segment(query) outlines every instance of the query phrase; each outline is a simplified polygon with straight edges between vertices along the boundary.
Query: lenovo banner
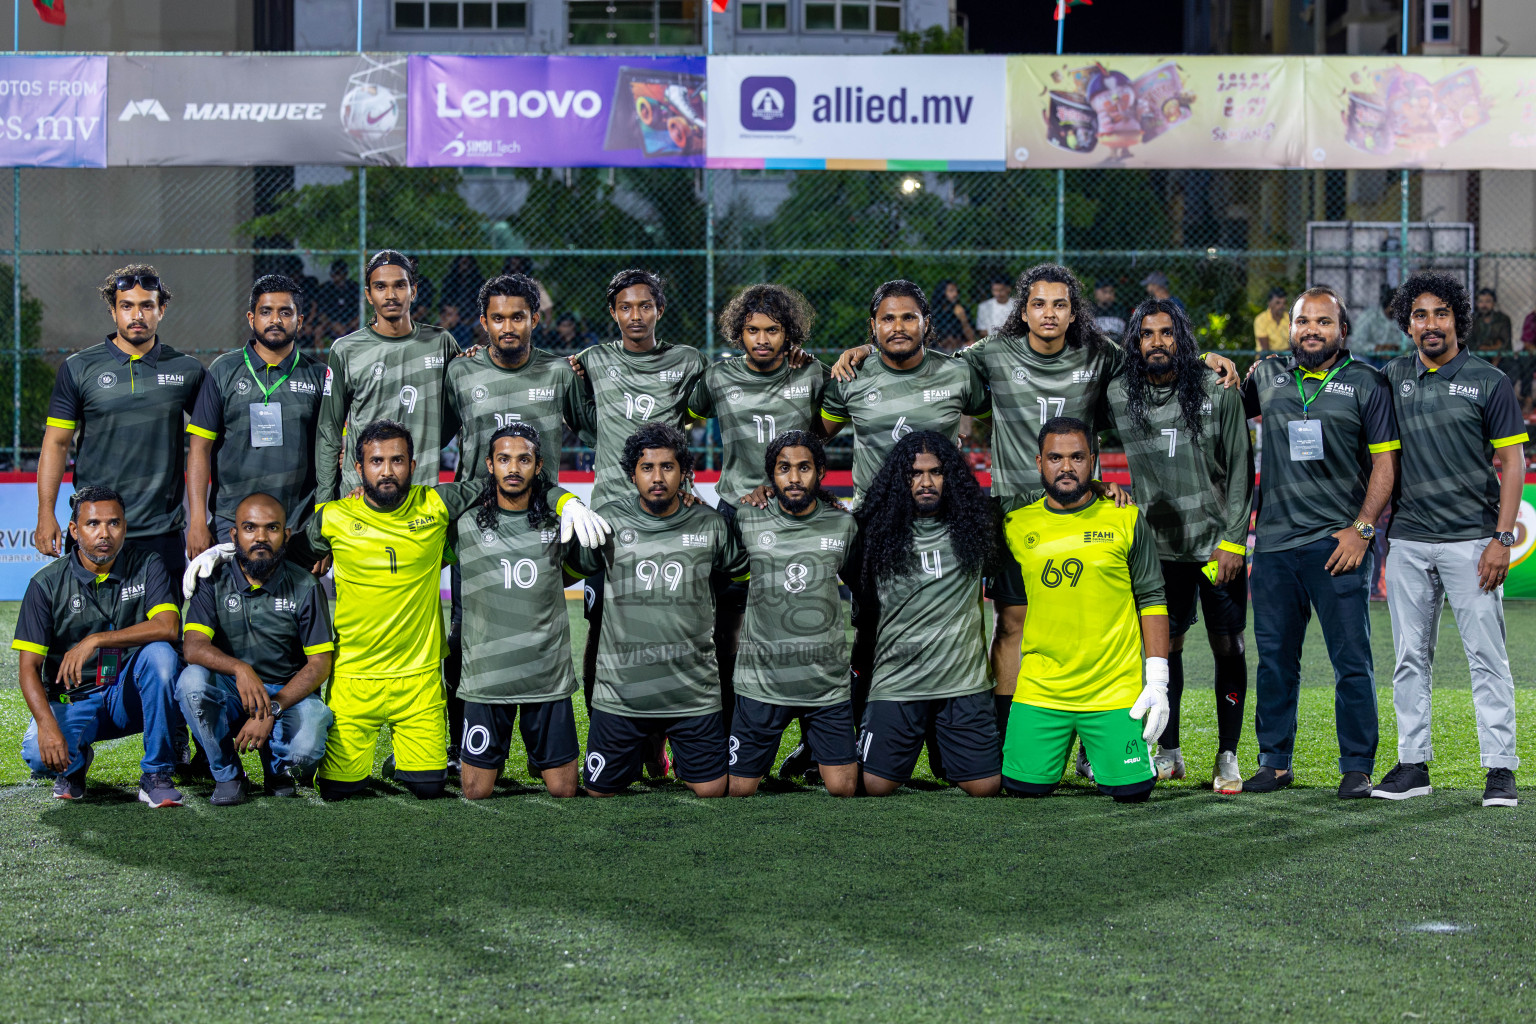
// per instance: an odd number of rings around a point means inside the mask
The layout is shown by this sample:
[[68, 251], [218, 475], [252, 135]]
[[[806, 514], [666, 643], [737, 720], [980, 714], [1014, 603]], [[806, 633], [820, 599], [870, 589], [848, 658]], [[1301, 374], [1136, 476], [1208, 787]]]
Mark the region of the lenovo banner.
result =
[[13, 167], [102, 167], [106, 165], [107, 57], [82, 57], [0, 56], [0, 164]]
[[743, 168], [998, 170], [1003, 168], [1006, 57], [916, 55], [833, 57], [805, 56], [734, 56], [709, 58], [709, 83], [715, 119], [709, 142], [709, 166]]
[[409, 166], [567, 167], [580, 166], [695, 167], [704, 165], [706, 113], [705, 58], [695, 57], [508, 56], [458, 56], [414, 55], [409, 58], [410, 95]]
[[365, 54], [331, 57], [247, 55], [211, 56], [115, 56], [110, 59], [108, 165], [186, 165], [403, 164], [406, 133], [406, 58], [402, 54]]

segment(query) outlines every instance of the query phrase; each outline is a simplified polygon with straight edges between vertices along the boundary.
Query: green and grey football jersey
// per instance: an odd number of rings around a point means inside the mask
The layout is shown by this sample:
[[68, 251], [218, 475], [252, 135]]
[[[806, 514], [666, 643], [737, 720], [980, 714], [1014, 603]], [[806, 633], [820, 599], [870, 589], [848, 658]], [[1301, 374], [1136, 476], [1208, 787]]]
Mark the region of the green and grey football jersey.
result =
[[1133, 496], [1153, 531], [1160, 560], [1206, 563], [1218, 547], [1245, 556], [1252, 497], [1253, 463], [1250, 439], [1241, 398], [1235, 390], [1223, 388], [1212, 371], [1201, 366], [1205, 394], [1198, 437], [1191, 437], [1173, 386], [1144, 385], [1146, 428], [1138, 429], [1129, 413], [1125, 374], [1111, 381], [1105, 398], [1109, 421], [1102, 426], [1118, 430], [1131, 471]]
[[695, 348], [658, 341], [650, 352], [636, 353], [625, 350], [620, 340], [589, 347], [577, 356], [585, 372], [585, 388], [593, 403], [592, 422], [595, 438], [593, 508], [602, 502], [634, 499], [634, 483], [624, 477], [619, 462], [626, 439], [646, 422], [662, 422], [681, 429], [687, 422], [687, 399], [705, 368], [704, 358]]
[[463, 673], [458, 695], [466, 701], [489, 704], [538, 703], [567, 697], [576, 690], [563, 579], [566, 552], [559, 538], [559, 520], [552, 518], [538, 528], [530, 526], [527, 513], [499, 510], [494, 528], [482, 529], [475, 520], [479, 509], [472, 509], [458, 519], [448, 541], [457, 552], [461, 571]]
[[991, 494], [999, 499], [1040, 492], [1040, 476], [1034, 460], [1039, 453], [1038, 432], [1047, 420], [1061, 416], [1079, 418], [1097, 433], [1103, 427], [1094, 420], [1109, 381], [1119, 372], [1124, 358], [1119, 348], [1107, 343], [1075, 349], [1068, 347], [1049, 357], [1035, 352], [1026, 339], [994, 333], [963, 350], [957, 355], [975, 367], [990, 389], [993, 403]]
[[[268, 492], [284, 505], [290, 530], [302, 530], [313, 510], [316, 478], [314, 454], [316, 433], [327, 374], [327, 365], [303, 353], [296, 343], [290, 355], [277, 366], [267, 366], [249, 341], [243, 348], [217, 357], [205, 374], [186, 432], [214, 441], [212, 514], [233, 522], [238, 504], [251, 493]], [[276, 408], [282, 424], [280, 444], [254, 445], [250, 410], [253, 405]]]
[[767, 703], [789, 706], [825, 706], [850, 699], [849, 658], [845, 627], [846, 616], [837, 580], [854, 551], [857, 528], [853, 515], [819, 501], [806, 516], [791, 516], [774, 501], [764, 510], [745, 505], [737, 509], [735, 523], [749, 559], [751, 576], [734, 677], [736, 692]]
[[916, 518], [913, 523], [914, 547], [912, 571], [907, 575], [881, 581], [876, 586], [877, 629], [869, 700], [920, 700], [949, 698], [983, 692], [992, 687], [983, 617], [982, 576], [962, 573], [947, 527], [935, 518]]
[[1415, 353], [1394, 358], [1385, 368], [1403, 441], [1390, 532], [1391, 538], [1428, 542], [1451, 542], [1491, 537], [1497, 526], [1501, 486], [1492, 462], [1495, 449], [1528, 441], [1525, 423], [1509, 376], [1464, 348], [1444, 366], [1432, 372]]
[[[1255, 551], [1284, 551], [1322, 540], [1353, 523], [1365, 498], [1374, 455], [1401, 448], [1389, 383], [1381, 372], [1352, 358], [1346, 350], [1328, 373], [1303, 371], [1292, 354], [1277, 354], [1257, 361], [1242, 389], [1247, 417], [1263, 415], [1259, 506], [1255, 534]], [[1291, 422], [1321, 421], [1322, 458], [1295, 459], [1291, 443]], [[1305, 387], [1306, 413], [1304, 407], [1299, 387]]]
[[413, 437], [416, 464], [413, 485], [432, 486], [438, 484], [442, 444], [459, 429], [447, 405], [447, 368], [460, 351], [453, 334], [435, 326], [416, 324], [409, 335], [389, 339], [366, 326], [334, 342], [330, 350], [328, 388], [324, 394], [316, 443], [317, 504], [345, 495], [362, 482], [355, 469], [355, 452], [346, 450], [338, 480], [338, 456], [351, 445], [346, 440], [374, 421], [385, 417], [403, 423]]
[[284, 686], [305, 666], [309, 656], [335, 650], [329, 601], [319, 580], [307, 571], [287, 561], [281, 562], [271, 578], [261, 585], [252, 585], [234, 560], [215, 571], [212, 578], [200, 582], [189, 603], [182, 632], [197, 631], [209, 637], [219, 651], [248, 664], [265, 685]]
[[600, 550], [575, 549], [573, 566], [583, 574], [606, 573], [603, 619], [598, 650], [593, 706], [610, 713], [634, 717], [693, 717], [721, 710], [721, 695], [714, 638], [715, 600], [710, 577], [716, 571], [738, 580], [747, 578], [749, 564], [738, 540], [720, 514], [700, 502], [663, 518], [644, 512], [634, 494], [624, 500], [609, 502], [596, 509], [613, 528], [613, 534]]
[[736, 356], [709, 365], [688, 399], [688, 412], [700, 419], [718, 418], [723, 448], [723, 465], [717, 489], [720, 498], [732, 504], [761, 484], [770, 482], [764, 479], [764, 461], [768, 445], [776, 436], [791, 430], [812, 430], [816, 424], [829, 373], [823, 364], [815, 360], [796, 370], [786, 362], [776, 371], [765, 374], [754, 370], [744, 356]]
[[565, 358], [535, 347], [520, 368], [511, 371], [492, 362], [489, 347], [472, 357], [455, 359], [448, 365], [449, 405], [461, 425], [458, 480], [487, 477], [484, 462], [489, 453], [489, 439], [498, 430], [513, 423], [524, 423], [539, 431], [545, 477], [551, 484], [557, 482], [563, 438], [562, 421], [578, 431], [585, 421], [587, 398], [577, 375]]
[[143, 357], [131, 357], [108, 338], [103, 343], [70, 355], [58, 369], [47, 413], [47, 425], [79, 432], [74, 473], [75, 486], [106, 485], [123, 495], [129, 538], [154, 536], [185, 529], [185, 416], [192, 411], [205, 371], [200, 362], [157, 340]]
[[985, 416], [992, 409], [985, 384], [970, 364], [930, 348], [916, 367], [909, 370], [891, 369], [877, 354], [864, 361], [852, 382], [830, 381], [824, 397], [822, 417], [837, 424], [851, 422], [854, 433], [853, 474], [857, 505], [892, 449], [903, 436], [916, 430], [934, 430], [955, 440], [963, 415]]

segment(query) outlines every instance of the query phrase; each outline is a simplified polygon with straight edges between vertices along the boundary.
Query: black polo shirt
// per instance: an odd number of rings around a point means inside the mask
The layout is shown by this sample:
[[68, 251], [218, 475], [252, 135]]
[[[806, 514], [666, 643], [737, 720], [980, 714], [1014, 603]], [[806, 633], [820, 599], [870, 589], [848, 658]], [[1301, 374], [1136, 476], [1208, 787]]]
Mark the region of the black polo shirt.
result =
[[309, 655], [335, 650], [329, 604], [316, 577], [285, 559], [265, 585], [251, 585], [235, 561], [228, 562], [208, 580], [201, 582], [188, 605], [184, 632], [196, 630], [210, 637], [217, 649], [248, 664], [266, 686], [284, 686], [304, 665]]
[[205, 372], [200, 362], [158, 341], [143, 357], [131, 357], [107, 337], [104, 343], [70, 355], [58, 369], [47, 415], [47, 425], [80, 431], [74, 474], [75, 486], [104, 485], [123, 495], [130, 538], [153, 536], [181, 530], [187, 525], [183, 503], [185, 463], [184, 414], [191, 413]]
[[[20, 608], [12, 648], [44, 656], [42, 679], [51, 697], [64, 691], [54, 681], [64, 655], [88, 635], [130, 627], [165, 611], [178, 612], [178, 607], [165, 566], [157, 554], [126, 542], [109, 572], [98, 576], [85, 568], [76, 549], [46, 565], [31, 578]], [[88, 661], [82, 673], [81, 686], [95, 685], [99, 653]], [[125, 648], [121, 657], [125, 660], [138, 648]]]
[[[1291, 550], [1326, 538], [1354, 522], [1366, 494], [1373, 455], [1402, 448], [1391, 395], [1385, 376], [1373, 367], [1353, 359], [1346, 349], [1329, 371], [1304, 371], [1291, 353], [1259, 359], [1242, 389], [1247, 416], [1263, 416], [1259, 499], [1255, 551]], [[1323, 458], [1308, 460], [1293, 460], [1289, 423], [1308, 419], [1322, 423]], [[1306, 388], [1306, 414], [1299, 386]]]
[[1509, 376], [1463, 347], [1445, 366], [1431, 370], [1415, 352], [1395, 358], [1385, 366], [1403, 442], [1390, 534], [1392, 538], [1428, 542], [1453, 542], [1491, 537], [1496, 528], [1501, 486], [1492, 462], [1495, 449], [1527, 441], [1525, 422]]

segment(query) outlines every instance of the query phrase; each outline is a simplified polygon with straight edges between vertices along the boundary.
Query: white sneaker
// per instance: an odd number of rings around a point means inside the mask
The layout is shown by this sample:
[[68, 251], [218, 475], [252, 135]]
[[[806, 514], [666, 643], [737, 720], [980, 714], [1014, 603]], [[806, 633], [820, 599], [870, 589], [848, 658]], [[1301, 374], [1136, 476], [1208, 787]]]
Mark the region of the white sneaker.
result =
[[1184, 779], [1186, 774], [1185, 762], [1180, 749], [1176, 748], [1160, 748], [1152, 759], [1153, 767], [1158, 781], [1173, 779], [1178, 780]]
[[1214, 792], [1231, 795], [1241, 793], [1242, 789], [1242, 781], [1240, 769], [1234, 751], [1221, 751], [1218, 755], [1212, 785]]

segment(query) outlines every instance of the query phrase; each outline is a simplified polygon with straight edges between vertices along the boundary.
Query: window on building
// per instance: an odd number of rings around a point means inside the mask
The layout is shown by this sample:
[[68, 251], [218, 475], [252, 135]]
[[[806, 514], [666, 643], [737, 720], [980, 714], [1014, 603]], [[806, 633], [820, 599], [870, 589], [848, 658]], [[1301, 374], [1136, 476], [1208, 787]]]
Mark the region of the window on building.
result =
[[482, 0], [395, 0], [393, 7], [393, 26], [396, 30], [464, 31], [525, 31], [527, 27], [527, 3], [522, 0], [515, 2], [486, 2]]
[[1453, 3], [1449, 0], [1430, 0], [1424, 6], [1425, 18], [1424, 41], [1430, 43], [1450, 43], [1452, 39], [1452, 15]]
[[901, 30], [901, 0], [836, 0], [832, 3], [825, 0], [806, 0], [804, 6], [806, 31], [829, 31], [895, 33]]
[[740, 4], [740, 28], [744, 31], [785, 31], [788, 27], [788, 2], [773, 2], [744, 2]]
[[709, 0], [568, 0], [568, 44], [575, 46], [608, 46], [697, 45], [702, 42], [701, 12]]

